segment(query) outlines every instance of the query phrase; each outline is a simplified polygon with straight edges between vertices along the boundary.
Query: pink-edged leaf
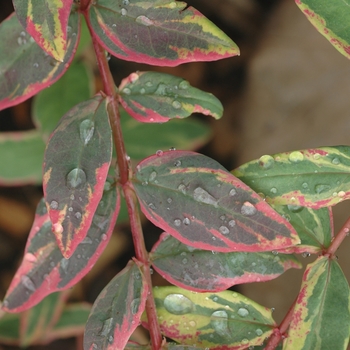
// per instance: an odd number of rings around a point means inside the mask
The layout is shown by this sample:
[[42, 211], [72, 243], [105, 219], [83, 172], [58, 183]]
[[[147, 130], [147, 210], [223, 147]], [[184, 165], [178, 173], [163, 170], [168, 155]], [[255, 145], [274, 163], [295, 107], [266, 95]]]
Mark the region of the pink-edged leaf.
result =
[[45, 52], [55, 58], [56, 60], [63, 61], [67, 47], [67, 30], [69, 17], [73, 0], [44, 0], [40, 1], [36, 0], [13, 0], [13, 3], [17, 16], [23, 27], [34, 39]]
[[223, 252], [238, 251], [266, 251], [289, 247], [299, 243], [300, 241], [293, 227], [267, 204], [262, 198], [242, 182], [231, 174], [218, 163], [210, 158], [194, 152], [178, 151], [160, 152], [144, 160], [138, 164], [133, 182], [143, 212], [150, 221], [172, 235], [183, 243], [196, 248]]
[[154, 268], [160, 275], [174, 285], [190, 290], [197, 291], [223, 291], [234, 285], [238, 284], [254, 282], [263, 282], [276, 278], [291, 268], [301, 268], [302, 266], [294, 256], [281, 254], [276, 255], [271, 252], [250, 253], [244, 252], [221, 253], [204, 250], [198, 250], [183, 244], [166, 233], [163, 233], [153, 249], [150, 257]]
[[69, 26], [71, 29], [68, 34], [67, 43], [67, 49], [62, 62], [57, 61], [42, 50], [30, 35], [26, 33], [14, 13], [0, 24], [0, 110], [17, 104], [29, 98], [58, 80], [68, 68], [76, 50], [80, 35], [80, 18], [78, 13], [71, 13], [69, 20]]
[[120, 86], [120, 100], [123, 107], [132, 117], [141, 122], [153, 122], [155, 123], [164, 122], [174, 118], [185, 118], [196, 112], [202, 113], [206, 115], [210, 115], [217, 119], [221, 118], [223, 111], [222, 103], [213, 95], [190, 86], [188, 82], [181, 78], [166, 74], [155, 72], [140, 72], [133, 73], [123, 80]]
[[233, 41], [198, 11], [192, 7], [187, 7], [185, 2], [166, 0], [153, 0], [149, 1], [141, 0], [126, 1], [120, 0], [112, 2], [108, 0], [99, 0], [91, 4], [89, 15], [89, 20], [95, 34], [103, 47], [117, 57], [126, 60], [162, 66], [175, 66], [185, 62], [198, 61], [212, 61], [240, 54], [239, 49]]
[[68, 259], [64, 258], [58, 246], [54, 235], [51, 230], [51, 223], [49, 219], [44, 201], [42, 200], [38, 206], [35, 219], [28, 240], [23, 261], [16, 273], [7, 292], [2, 308], [6, 311], [11, 312], [19, 312], [27, 309], [38, 303], [47, 295], [53, 292], [70, 288], [86, 275], [91, 269], [105, 248], [111, 236], [118, 214], [120, 206], [120, 199], [119, 195], [114, 188], [105, 192], [95, 214], [87, 236], [78, 246], [72, 256]]
[[112, 279], [106, 287], [102, 291], [96, 300], [93, 306], [86, 325], [84, 337], [84, 349], [94, 350], [97, 349], [105, 350], [124, 349], [131, 335], [140, 323], [140, 319], [145, 307], [149, 287], [138, 263], [130, 261], [126, 267]]
[[112, 156], [112, 138], [107, 109], [108, 100], [99, 95], [74, 107], [62, 118], [49, 140], [45, 154], [43, 170], [43, 187], [53, 231], [63, 255], [67, 258], [71, 256], [78, 245], [85, 237], [90, 226], [95, 211], [102, 195]]

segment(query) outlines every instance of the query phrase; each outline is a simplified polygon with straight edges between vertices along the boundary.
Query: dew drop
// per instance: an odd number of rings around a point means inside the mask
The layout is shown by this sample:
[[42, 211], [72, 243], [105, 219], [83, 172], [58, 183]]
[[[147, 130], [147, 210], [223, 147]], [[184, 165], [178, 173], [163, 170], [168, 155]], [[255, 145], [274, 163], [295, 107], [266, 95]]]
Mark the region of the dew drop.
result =
[[114, 339], [115, 338], [111, 335], [111, 337], [110, 335], [108, 339], [109, 343], [113, 343]]
[[178, 227], [181, 226], [181, 220], [179, 219], [175, 219], [174, 221], [174, 225]]
[[228, 222], [228, 223], [230, 227], [234, 227], [236, 224], [235, 219], [234, 221], [233, 219]]
[[121, 11], [121, 15], [123, 16], [127, 15], [127, 10], [124, 8], [122, 8]]
[[308, 188], [308, 185], [305, 181], [302, 185], [303, 188], [306, 189]]
[[172, 103], [173, 108], [178, 109], [180, 109], [182, 106], [181, 102], [174, 100]]
[[167, 203], [171, 204], [172, 202], [172, 198], [167, 198]]
[[102, 240], [105, 241], [106, 241], [108, 237], [107, 234], [102, 234], [101, 237]]
[[183, 261], [182, 262], [184, 265], [187, 264], [188, 260], [185, 258], [181, 260]]
[[249, 315], [249, 311], [245, 308], [239, 308], [237, 312], [239, 316], [244, 317], [248, 316]]
[[131, 90], [128, 88], [124, 88], [122, 91], [124, 94], [129, 95], [131, 94]]
[[186, 194], [186, 186], [184, 184], [180, 184], [177, 189], [179, 190], [184, 194]]
[[76, 212], [74, 215], [77, 219], [81, 219], [82, 215], [80, 212]]
[[262, 155], [259, 160], [259, 164], [262, 168], [267, 169], [268, 169], [272, 168], [275, 162], [274, 158], [272, 156], [268, 155]]
[[58, 202], [53, 200], [52, 202], [51, 200], [50, 207], [50, 208], [55, 210], [58, 209]]
[[217, 205], [217, 201], [215, 198], [202, 188], [200, 187], [198, 187], [194, 190], [193, 197], [196, 201], [201, 202], [206, 204], [210, 204], [215, 206]]
[[337, 157], [333, 159], [332, 162], [335, 166], [336, 165], [340, 164], [340, 162], [339, 157], [338, 159]]
[[93, 242], [91, 238], [87, 236], [86, 236], [82, 242], [80, 243], [83, 244], [92, 244]]
[[190, 85], [188, 81], [184, 80], [179, 83], [179, 88], [184, 90], [189, 88]]
[[81, 169], [79, 168], [75, 168], [69, 172], [66, 179], [67, 187], [71, 189], [77, 189], [81, 188], [85, 185], [86, 181], [86, 176], [85, 172]]
[[39, 64], [38, 63], [34, 63], [33, 66], [34, 68], [38, 68], [39, 66]]
[[223, 234], [225, 235], [229, 233], [229, 229], [225, 226], [220, 226], [219, 231]]
[[302, 211], [304, 207], [297, 205], [287, 205], [287, 208], [292, 212], [296, 213]]
[[130, 2], [130, 0], [123, 0], [123, 4], [124, 6], [128, 6]]
[[235, 189], [231, 189], [229, 193], [229, 196], [233, 196], [236, 195], [236, 190]]
[[192, 320], [193, 321], [189, 321], [188, 324], [192, 327], [196, 327], [196, 322]]
[[140, 304], [140, 300], [141, 299], [137, 298], [133, 300], [130, 305], [131, 311], [134, 316], [137, 312], [139, 308]]
[[63, 231], [63, 227], [60, 223], [56, 223], [52, 225], [52, 229], [54, 233], [59, 234], [61, 234]]
[[176, 160], [174, 163], [174, 166], [178, 167], [181, 166], [181, 161], [180, 160]]
[[163, 151], [161, 150], [157, 150], [156, 153], [157, 156], [159, 157], [163, 155]]
[[93, 343], [92, 346], [93, 349], [97, 349], [98, 347], [96, 343]]
[[149, 180], [150, 182], [155, 180], [157, 176], [157, 172], [153, 171], [152, 171], [149, 176]]
[[183, 224], [187, 226], [190, 225], [191, 222], [189, 218], [184, 218], [183, 220]]
[[152, 87], [153, 85], [154, 84], [150, 81], [149, 81], [144, 84], [148, 87]]
[[173, 314], [178, 315], [182, 315], [190, 312], [194, 309], [194, 305], [191, 300], [187, 298], [187, 297], [181, 294], [170, 294], [165, 297], [164, 302], [164, 306], [167, 311]]
[[241, 344], [244, 345], [248, 344], [249, 342], [250, 341], [246, 338], [245, 338], [241, 340]]
[[315, 187], [315, 192], [318, 194], [325, 192], [329, 190], [330, 190], [331, 186], [330, 185], [322, 184], [317, 184]]
[[146, 90], [143, 88], [140, 89], [140, 94], [145, 94]]
[[299, 151], [294, 151], [289, 154], [288, 159], [292, 162], [296, 163], [302, 161], [304, 158], [303, 154]]
[[155, 210], [156, 210], [156, 208], [154, 204], [153, 203], [149, 203], [148, 206], [150, 209]]
[[254, 215], [257, 211], [254, 205], [251, 203], [247, 201], [245, 201], [241, 208], [241, 212], [243, 215], [250, 216]]
[[217, 310], [212, 313], [210, 322], [215, 331], [220, 335], [227, 335], [228, 333], [228, 315], [226, 311], [222, 310]]
[[79, 128], [80, 134], [80, 139], [86, 146], [91, 139], [94, 133], [95, 125], [94, 127], [94, 122], [88, 119], [84, 119], [80, 124]]
[[69, 207], [68, 210], [70, 212], [74, 211], [73, 210], [73, 207]]
[[341, 198], [345, 196], [346, 193], [344, 191], [340, 191], [337, 193], [338, 197], [342, 197]]
[[113, 322], [113, 318], [108, 318], [108, 319], [104, 321], [102, 328], [99, 334], [101, 336], [107, 336], [110, 332], [112, 330]]
[[261, 336], [263, 333], [263, 331], [259, 328], [255, 330], [255, 332], [257, 336]]
[[277, 192], [277, 188], [273, 187], [270, 189], [270, 191], [271, 193], [276, 194]]
[[142, 15], [141, 15], [137, 17], [136, 17], [135, 21], [138, 23], [143, 24], [141, 25], [149, 26], [154, 24], [154, 23], [151, 19], [146, 16]]
[[226, 216], [225, 215], [221, 215], [220, 218], [220, 220], [224, 221], [226, 218]]
[[21, 282], [25, 288], [33, 292], [36, 290], [35, 284], [34, 283], [27, 275], [23, 275], [22, 277], [21, 275]]

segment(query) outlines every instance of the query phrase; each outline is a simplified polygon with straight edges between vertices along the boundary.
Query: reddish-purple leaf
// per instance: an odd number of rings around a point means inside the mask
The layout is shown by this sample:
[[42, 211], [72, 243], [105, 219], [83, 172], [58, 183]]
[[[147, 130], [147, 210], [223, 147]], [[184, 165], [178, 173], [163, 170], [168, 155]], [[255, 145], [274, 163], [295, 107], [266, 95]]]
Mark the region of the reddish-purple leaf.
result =
[[16, 273], [7, 292], [3, 305], [4, 310], [10, 312], [19, 312], [27, 309], [36, 304], [47, 295], [53, 292], [69, 288], [75, 284], [89, 272], [105, 248], [111, 236], [118, 214], [120, 206], [120, 198], [114, 188], [105, 192], [95, 214], [87, 236], [78, 246], [72, 256], [68, 259], [64, 258], [57, 245], [55, 237], [51, 230], [51, 224], [43, 199], [38, 206], [35, 219], [28, 240], [23, 261]]
[[152, 264], [155, 270], [164, 278], [176, 286], [195, 291], [223, 291], [234, 285], [238, 284], [254, 282], [263, 282], [276, 278], [291, 268], [301, 268], [302, 266], [294, 256], [281, 254], [276, 255], [271, 252], [248, 253], [244, 252], [219, 253], [206, 250], [198, 250], [183, 244], [166, 233], [163, 233], [156, 245], [152, 248], [151, 258]]
[[126, 267], [110, 281], [108, 285], [104, 288], [96, 300], [93, 306], [88, 320], [86, 325], [84, 339], [84, 349], [95, 350], [95, 349], [104, 350], [124, 349], [131, 335], [139, 324], [142, 314], [144, 310], [149, 288], [141, 269], [136, 262], [130, 261]]
[[135, 189], [140, 201], [142, 211], [150, 221], [172, 235], [183, 243], [196, 248], [223, 252], [238, 251], [266, 251], [289, 247], [299, 243], [299, 238], [290, 223], [278, 214], [258, 195], [246, 185], [231, 174], [218, 163], [210, 158], [193, 152], [175, 151], [159, 152], [138, 164], [133, 182]]
[[44, 0], [40, 1], [34, 0], [13, 0], [13, 3], [17, 16], [23, 27], [34, 39], [45, 52], [55, 58], [56, 60], [63, 61], [67, 46], [67, 37], [68, 21], [73, 0]]
[[102, 195], [112, 156], [112, 138], [107, 109], [108, 100], [97, 94], [94, 98], [79, 104], [68, 112], [62, 119], [50, 138], [45, 152], [43, 184], [44, 193], [54, 233], [63, 255], [68, 258], [72, 255], [76, 247], [85, 237], [90, 226], [95, 211]]
[[210, 115], [217, 119], [221, 118], [223, 111], [223, 107], [219, 100], [211, 94], [192, 87], [186, 80], [172, 75], [155, 72], [140, 72], [133, 73], [123, 80], [119, 88], [120, 92], [120, 100], [124, 108], [132, 117], [141, 122], [150, 123], [166, 122], [170, 119], [187, 117], [196, 112], [202, 113], [206, 115]]
[[58, 80], [68, 68], [76, 50], [80, 35], [80, 18], [78, 13], [72, 13], [69, 19], [69, 26], [71, 29], [68, 34], [67, 49], [62, 62], [57, 61], [42, 50], [30, 35], [24, 31], [16, 16], [13, 14], [0, 24], [0, 110], [17, 104], [29, 98]]
[[166, 0], [153, 0], [149, 1], [139, 0], [116, 2], [108, 0], [100, 0], [97, 2], [93, 2], [89, 14], [89, 20], [95, 34], [103, 47], [119, 58], [126, 60], [162, 66], [175, 66], [185, 62], [198, 61], [209, 61], [221, 59], [239, 54], [239, 49], [233, 41], [198, 11], [192, 7], [187, 7], [185, 2]]

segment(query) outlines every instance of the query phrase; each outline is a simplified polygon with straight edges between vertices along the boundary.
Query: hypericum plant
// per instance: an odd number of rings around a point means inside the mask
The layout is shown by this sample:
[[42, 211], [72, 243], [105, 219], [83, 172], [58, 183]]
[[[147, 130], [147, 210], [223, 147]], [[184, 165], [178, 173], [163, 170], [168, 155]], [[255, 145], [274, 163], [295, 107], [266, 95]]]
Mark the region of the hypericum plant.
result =
[[[350, 148], [346, 146], [318, 148], [264, 156], [229, 172], [214, 160], [194, 152], [173, 150], [156, 152], [133, 167], [125, 150], [121, 114], [133, 124], [130, 145], [141, 135], [131, 117], [142, 123], [162, 123], [198, 112], [220, 118], [223, 107], [215, 97], [190, 86], [187, 81], [170, 75], [152, 72], [138, 72], [130, 75], [116, 88], [108, 66], [108, 53], [121, 59], [151, 64], [172, 66], [191, 61], [214, 60], [238, 54], [237, 46], [198, 11], [182, 2], [163, 0], [62, 0], [48, 1], [13, 0], [16, 13], [0, 24], [0, 108], [6, 108], [18, 104], [52, 84], [71, 68], [52, 88], [42, 92], [34, 102], [33, 117], [38, 129], [20, 134], [4, 135], [0, 144], [29, 153], [16, 170], [5, 164], [1, 174], [2, 182], [9, 184], [39, 181], [34, 155], [41, 154], [47, 139], [43, 169], [44, 199], [39, 203], [22, 262], [1, 305], [6, 313], [0, 321], [0, 332], [2, 341], [22, 344], [42, 343], [81, 332], [90, 309], [81, 304], [64, 305], [68, 293], [52, 293], [70, 288], [90, 270], [108, 243], [118, 216], [122, 195], [126, 203], [136, 255], [103, 290], [93, 305], [85, 326], [84, 349], [229, 349], [278, 348], [289, 349], [346, 349], [349, 341], [349, 286], [335, 257], [335, 252], [349, 232], [350, 218], [335, 237], [333, 231], [332, 206], [349, 197]], [[237, 293], [226, 289], [237, 283], [266, 281], [275, 278], [290, 268], [301, 268], [294, 254], [317, 254], [318, 258], [306, 267], [299, 295], [281, 324], [277, 325], [270, 310]], [[345, 3], [307, 0], [299, 5], [336, 46], [349, 55], [339, 19], [350, 18], [350, 11]], [[90, 99], [89, 73], [74, 57], [80, 37], [81, 17], [85, 18], [92, 41], [104, 90]], [[150, 253], [146, 252], [139, 207], [149, 220], [164, 231]], [[139, 344], [129, 339], [140, 323], [149, 330], [150, 344]], [[175, 286], [152, 288], [151, 267]], [[73, 105], [53, 130], [61, 111]], [[167, 343], [164, 336], [177, 343]], [[20, 317], [12, 314], [25, 311]], [[46, 104], [50, 100], [56, 108]]]

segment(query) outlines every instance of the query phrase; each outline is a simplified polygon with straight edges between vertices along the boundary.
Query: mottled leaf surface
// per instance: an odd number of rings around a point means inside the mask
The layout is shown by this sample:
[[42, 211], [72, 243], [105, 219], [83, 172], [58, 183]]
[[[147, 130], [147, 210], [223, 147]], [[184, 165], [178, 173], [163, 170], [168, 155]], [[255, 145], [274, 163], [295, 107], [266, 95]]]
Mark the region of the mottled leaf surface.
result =
[[299, 239], [291, 225], [279, 215], [253, 191], [241, 181], [233, 176], [218, 163], [210, 158], [193, 152], [177, 151], [160, 152], [138, 164], [133, 182], [135, 189], [140, 201], [141, 209], [150, 221], [182, 242], [196, 248], [225, 252], [234, 251], [265, 251], [292, 246], [299, 243]]
[[300, 244], [289, 248], [286, 248], [285, 251], [291, 253], [300, 253], [307, 254], [311, 253], [316, 254], [324, 252], [330, 245], [333, 237], [333, 216], [331, 208], [326, 208], [314, 209], [298, 206], [289, 205], [287, 206], [273, 206], [275, 210], [288, 220], [297, 232], [301, 242]]
[[98, 95], [93, 98], [74, 107], [63, 117], [49, 140], [45, 154], [43, 173], [43, 187], [53, 231], [63, 255], [68, 258], [72, 255], [76, 247], [85, 237], [90, 226], [95, 211], [102, 195], [112, 156], [112, 138], [107, 109], [107, 100]]
[[325, 0], [295, 0], [295, 2], [308, 19], [319, 32], [342, 54], [348, 58], [350, 58], [350, 34], [348, 29], [348, 25], [350, 18], [350, 10], [349, 6], [350, 4], [348, 0], [331, 0], [333, 1]]
[[62, 116], [77, 104], [89, 99], [91, 97], [93, 88], [93, 76], [91, 71], [87, 65], [80, 61], [71, 64], [66, 73], [54, 84], [41, 92], [34, 97], [32, 108], [32, 117], [36, 126], [40, 131], [44, 139], [47, 140], [52, 132], [54, 130]]
[[271, 156], [269, 155], [264, 155], [259, 159], [247, 163], [232, 171], [232, 173], [257, 192], [263, 193], [267, 202], [272, 204], [293, 205], [297, 205], [309, 207], [316, 209], [327, 206], [331, 206], [350, 198], [350, 147], [346, 146], [336, 146], [334, 147], [327, 147], [282, 153]]
[[0, 24], [0, 110], [17, 104], [29, 98], [58, 80], [67, 69], [74, 55], [77, 45], [80, 33], [80, 18], [78, 13], [72, 13], [69, 19], [69, 26], [71, 29], [68, 34], [67, 43], [67, 49], [62, 62], [57, 61], [41, 49], [35, 41], [23, 28], [14, 14], [10, 16]]
[[86, 237], [78, 246], [72, 256], [68, 259], [64, 258], [58, 246], [54, 235], [51, 230], [51, 223], [47, 213], [45, 204], [43, 200], [39, 203], [37, 210], [35, 219], [28, 239], [23, 260], [12, 281], [5, 297], [3, 305], [3, 309], [10, 312], [19, 312], [27, 309], [36, 304], [47, 295], [56, 291], [67, 289], [71, 287], [75, 284], [89, 272], [105, 248], [113, 231], [119, 209], [119, 196], [114, 188], [105, 192], [101, 201], [97, 209]]
[[20, 320], [20, 316], [21, 315], [17, 314], [5, 313], [0, 319], [0, 341], [2, 344], [11, 345], [19, 345], [19, 336]]
[[122, 59], [136, 62], [162, 66], [175, 66], [185, 62], [198, 61], [209, 61], [221, 59], [239, 54], [239, 49], [233, 41], [198, 11], [192, 7], [186, 7], [186, 3], [178, 1], [162, 0], [153, 0], [149, 1], [141, 0], [128, 1], [120, 0], [112, 2], [108, 0], [98, 0], [90, 7], [89, 18], [92, 27], [101, 45], [115, 56]]
[[157, 287], [153, 289], [161, 330], [164, 335], [184, 345], [192, 345], [196, 343], [196, 347], [214, 349], [245, 349], [251, 346], [262, 344], [263, 340], [271, 334], [276, 326], [271, 314], [271, 310], [259, 305], [253, 301], [236, 292], [226, 291], [218, 293], [195, 293], [176, 287]]
[[129, 116], [125, 111], [121, 109], [121, 121], [126, 149], [129, 156], [133, 159], [140, 160], [147, 157], [152, 154], [155, 154], [157, 150], [175, 148], [185, 150], [192, 150], [197, 149], [203, 145], [209, 140], [211, 132], [207, 125], [193, 118], [188, 118], [180, 120], [172, 120], [167, 123], [159, 124], [142, 124]]
[[0, 184], [3, 186], [11, 186], [29, 184], [40, 184], [42, 180], [42, 163], [44, 158], [45, 144], [39, 132], [35, 130], [29, 131], [0, 133]]
[[307, 267], [304, 274], [301, 289], [295, 306], [292, 320], [290, 325], [288, 337], [284, 341], [284, 350], [291, 350], [298, 349], [302, 350], [313, 349], [347, 349], [349, 341], [350, 331], [349, 327], [350, 321], [350, 312], [349, 285], [338, 263], [334, 260], [321, 256], [314, 262]]
[[147, 296], [149, 288], [143, 275], [140, 266], [131, 260], [126, 267], [110, 281], [108, 285], [104, 288], [96, 300], [93, 306], [86, 325], [84, 337], [84, 349], [88, 349], [92, 350], [97, 349], [106, 349], [110, 350], [117, 349], [124, 349], [131, 335], [139, 324], [141, 316], [144, 310]]
[[63, 61], [67, 47], [67, 39], [68, 21], [73, 0], [13, 0], [13, 3], [17, 16], [23, 27], [35, 40], [44, 51], [56, 59], [56, 60]]
[[132, 117], [141, 122], [150, 123], [159, 123], [167, 121], [174, 118], [184, 118], [196, 112], [202, 113], [206, 115], [210, 115], [217, 119], [221, 118], [223, 111], [222, 103], [214, 96], [191, 86], [187, 81], [181, 78], [167, 74], [155, 72], [140, 72], [133, 73], [123, 80], [120, 86], [120, 100], [123, 107]]
[[150, 256], [153, 267], [160, 275], [171, 283], [183, 288], [195, 291], [223, 291], [234, 285], [243, 283], [267, 281], [276, 278], [290, 268], [301, 268], [301, 265], [294, 256], [281, 254], [276, 255], [270, 252], [252, 253], [243, 252], [221, 253], [213, 252], [205, 250], [198, 250], [184, 244], [164, 232], [157, 243], [153, 248]]

